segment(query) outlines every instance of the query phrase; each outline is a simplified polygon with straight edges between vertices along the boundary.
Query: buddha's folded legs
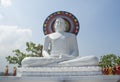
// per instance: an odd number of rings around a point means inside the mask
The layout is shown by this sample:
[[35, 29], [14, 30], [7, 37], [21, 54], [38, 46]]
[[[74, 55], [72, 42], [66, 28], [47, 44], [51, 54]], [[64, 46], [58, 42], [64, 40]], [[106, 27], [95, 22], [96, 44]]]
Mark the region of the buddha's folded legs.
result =
[[52, 65], [56, 66], [59, 62], [65, 61], [71, 59], [69, 58], [53, 58], [39, 57], [27, 57], [23, 59], [22, 63], [22, 67], [36, 67], [47, 66]]
[[94, 56], [87, 56], [83, 57], [78, 57], [74, 59], [68, 58], [52, 58], [38, 57], [29, 57], [25, 58], [22, 62], [22, 67], [34, 67], [49, 66], [94, 66], [98, 65], [98, 58]]
[[97, 66], [99, 62], [97, 57], [93, 56], [86, 56], [84, 57], [78, 57], [74, 59], [66, 61], [60, 62], [59, 65], [62, 66]]

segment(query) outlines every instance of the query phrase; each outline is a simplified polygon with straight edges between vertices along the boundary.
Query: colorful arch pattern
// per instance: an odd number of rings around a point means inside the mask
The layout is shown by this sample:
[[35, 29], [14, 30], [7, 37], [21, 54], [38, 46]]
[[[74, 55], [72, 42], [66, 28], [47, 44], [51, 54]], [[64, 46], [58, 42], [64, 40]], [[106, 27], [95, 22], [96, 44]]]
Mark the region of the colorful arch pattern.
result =
[[55, 12], [49, 15], [44, 22], [43, 27], [43, 31], [45, 35], [49, 34], [54, 32], [54, 23], [56, 19], [57, 18], [61, 17], [62, 18], [65, 20], [66, 26], [66, 32], [75, 33], [73, 34], [77, 35], [79, 31], [80, 26], [79, 28], [79, 23], [76, 17], [72, 14], [68, 12], [64, 11], [59, 11]]

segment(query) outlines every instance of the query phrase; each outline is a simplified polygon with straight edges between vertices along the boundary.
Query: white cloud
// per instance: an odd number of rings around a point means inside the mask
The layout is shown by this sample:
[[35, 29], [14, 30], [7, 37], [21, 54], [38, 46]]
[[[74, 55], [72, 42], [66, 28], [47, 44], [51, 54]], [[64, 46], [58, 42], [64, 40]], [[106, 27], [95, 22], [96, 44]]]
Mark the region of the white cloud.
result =
[[8, 7], [12, 5], [12, 4], [11, 0], [1, 0], [1, 6], [6, 7]]
[[5, 64], [1, 64], [0, 67], [5, 67], [6, 62], [5, 57], [9, 55], [13, 54], [12, 51], [12, 50], [19, 49], [21, 50], [22, 49], [25, 47], [25, 43], [31, 39], [32, 35], [32, 31], [29, 29], [18, 28], [18, 26], [12, 26], [0, 25], [0, 62], [4, 63]]

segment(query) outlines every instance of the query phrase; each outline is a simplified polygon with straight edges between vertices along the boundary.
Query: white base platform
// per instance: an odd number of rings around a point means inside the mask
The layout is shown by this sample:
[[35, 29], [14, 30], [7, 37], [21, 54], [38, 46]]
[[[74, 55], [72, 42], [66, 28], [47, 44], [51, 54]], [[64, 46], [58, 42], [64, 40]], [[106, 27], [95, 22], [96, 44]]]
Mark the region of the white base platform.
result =
[[95, 76], [79, 76], [65, 77], [66, 76], [62, 77], [22, 77], [8, 76], [9, 77], [6, 76], [0, 77], [0, 82], [117, 82], [120, 78], [120, 76], [118, 75], [97, 75]]
[[82, 76], [97, 75], [101, 75], [102, 73], [101, 72], [101, 68], [97, 66], [92, 66], [94, 67], [90, 66], [88, 67], [33, 67], [19, 68], [17, 70], [17, 76], [33, 76], [38, 77], [36, 76], [41, 77], [54, 77], [69, 76], [67, 77], [72, 76]]
[[6, 76], [0, 77], [0, 82], [117, 82], [120, 78], [120, 76], [118, 75], [102, 75], [100, 71], [99, 67], [39, 67], [37, 68], [18, 68], [17, 76], [8, 76], [8, 77]]

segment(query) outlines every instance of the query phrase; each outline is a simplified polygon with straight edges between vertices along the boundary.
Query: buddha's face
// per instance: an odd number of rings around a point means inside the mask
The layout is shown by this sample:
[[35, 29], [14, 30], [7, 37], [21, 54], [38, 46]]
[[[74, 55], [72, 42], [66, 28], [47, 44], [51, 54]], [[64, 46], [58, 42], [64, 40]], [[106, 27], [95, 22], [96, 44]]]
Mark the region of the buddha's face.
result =
[[55, 22], [55, 31], [60, 32], [64, 32], [65, 31], [65, 27], [66, 27], [64, 19], [60, 18], [57, 18]]

